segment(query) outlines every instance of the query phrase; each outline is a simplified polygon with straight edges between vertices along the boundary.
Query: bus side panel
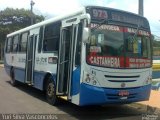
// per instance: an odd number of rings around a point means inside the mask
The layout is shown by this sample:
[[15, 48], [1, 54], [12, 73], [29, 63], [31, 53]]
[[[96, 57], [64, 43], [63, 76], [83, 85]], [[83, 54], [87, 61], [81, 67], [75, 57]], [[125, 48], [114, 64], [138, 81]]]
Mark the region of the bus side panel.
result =
[[24, 83], [25, 81], [25, 66], [26, 62], [25, 64], [26, 60], [26, 54], [24, 53], [18, 53], [16, 54], [12, 54], [12, 57], [13, 61], [12, 65], [14, 69], [15, 77], [16, 80], [21, 82]]
[[24, 68], [20, 68], [14, 67], [15, 78], [16, 80], [21, 82], [24, 83], [25, 81], [25, 69]]
[[16, 53], [9, 53], [7, 54], [6, 52], [5, 57], [4, 63], [5, 69], [6, 71], [9, 76], [10, 76], [11, 68], [11, 66], [14, 70], [15, 75], [15, 79], [19, 81], [24, 82], [25, 68], [25, 54], [19, 54], [19, 55]]
[[46, 74], [45, 72], [41, 71], [34, 71], [34, 87], [38, 89], [43, 90], [43, 84], [44, 78]]
[[[34, 71], [34, 87], [40, 90], [43, 90], [43, 82], [44, 84], [45, 77], [47, 73], [48, 72], [38, 71]], [[56, 75], [54, 74], [52, 74], [53, 79], [56, 80]], [[50, 72], [50, 74], [51, 74], [51, 73]]]
[[56, 79], [55, 75], [57, 71], [56, 72], [57, 68], [57, 64], [52, 64], [48, 63], [48, 58], [52, 58], [56, 56], [52, 53], [36, 53], [35, 57], [35, 61], [34, 74], [34, 82], [33, 80], [34, 84], [33, 82], [34, 87], [38, 89], [43, 90], [43, 82], [47, 73], [51, 74], [53, 77], [55, 81]]

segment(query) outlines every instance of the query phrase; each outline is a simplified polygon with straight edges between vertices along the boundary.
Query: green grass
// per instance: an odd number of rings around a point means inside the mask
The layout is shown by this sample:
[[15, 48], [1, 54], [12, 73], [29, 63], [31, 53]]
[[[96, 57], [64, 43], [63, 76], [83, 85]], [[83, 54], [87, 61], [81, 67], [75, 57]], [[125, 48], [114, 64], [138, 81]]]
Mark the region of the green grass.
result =
[[160, 82], [158, 81], [152, 81], [152, 85], [157, 85], [155, 84]]

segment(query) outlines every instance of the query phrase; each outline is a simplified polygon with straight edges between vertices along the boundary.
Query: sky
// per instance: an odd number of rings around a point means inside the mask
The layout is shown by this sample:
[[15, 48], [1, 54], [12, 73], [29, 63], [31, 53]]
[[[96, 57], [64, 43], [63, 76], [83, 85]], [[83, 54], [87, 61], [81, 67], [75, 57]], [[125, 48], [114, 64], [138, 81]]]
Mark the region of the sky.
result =
[[[84, 5], [93, 5], [104, 6], [119, 9], [135, 13], [138, 13], [138, 0], [33, 0], [35, 3], [33, 7], [33, 12], [37, 14], [39, 14], [45, 16], [46, 19], [56, 16], [60, 14], [66, 14], [64, 13], [69, 12], [73, 11], [79, 7], [83, 6]], [[152, 34], [156, 34], [155, 35], [160, 37], [160, 12], [159, 14], [160, 8], [160, 0], [143, 0], [144, 2], [144, 15], [149, 21], [151, 28], [151, 29]], [[0, 0], [0, 10], [7, 8], [5, 7], [20, 8], [30, 9], [30, 0]]]

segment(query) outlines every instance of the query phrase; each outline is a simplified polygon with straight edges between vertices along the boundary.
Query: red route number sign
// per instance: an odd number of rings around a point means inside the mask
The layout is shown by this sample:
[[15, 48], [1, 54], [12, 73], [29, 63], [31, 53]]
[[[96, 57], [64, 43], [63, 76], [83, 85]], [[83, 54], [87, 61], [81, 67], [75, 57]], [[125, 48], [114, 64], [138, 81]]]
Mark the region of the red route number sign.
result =
[[93, 9], [92, 13], [93, 11], [93, 17], [96, 18], [107, 19], [108, 17], [108, 15], [106, 11], [104, 10], [97, 9]]

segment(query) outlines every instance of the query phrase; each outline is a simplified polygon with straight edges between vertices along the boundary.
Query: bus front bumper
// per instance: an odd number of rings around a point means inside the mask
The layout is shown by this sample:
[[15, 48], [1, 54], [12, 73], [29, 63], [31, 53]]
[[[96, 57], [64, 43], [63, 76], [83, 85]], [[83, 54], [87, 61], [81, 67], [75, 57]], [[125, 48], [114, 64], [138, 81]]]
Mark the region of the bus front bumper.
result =
[[[128, 103], [141, 101], [148, 100], [150, 95], [151, 88], [151, 84], [149, 85], [133, 88], [123, 88], [118, 89], [114, 88], [115, 89], [109, 88], [102, 88], [89, 85], [83, 83], [81, 84], [80, 99], [80, 106], [89, 105], [94, 105], [111, 104], [124, 104]], [[128, 95], [120, 95], [119, 93], [125, 91], [127, 91]]]

